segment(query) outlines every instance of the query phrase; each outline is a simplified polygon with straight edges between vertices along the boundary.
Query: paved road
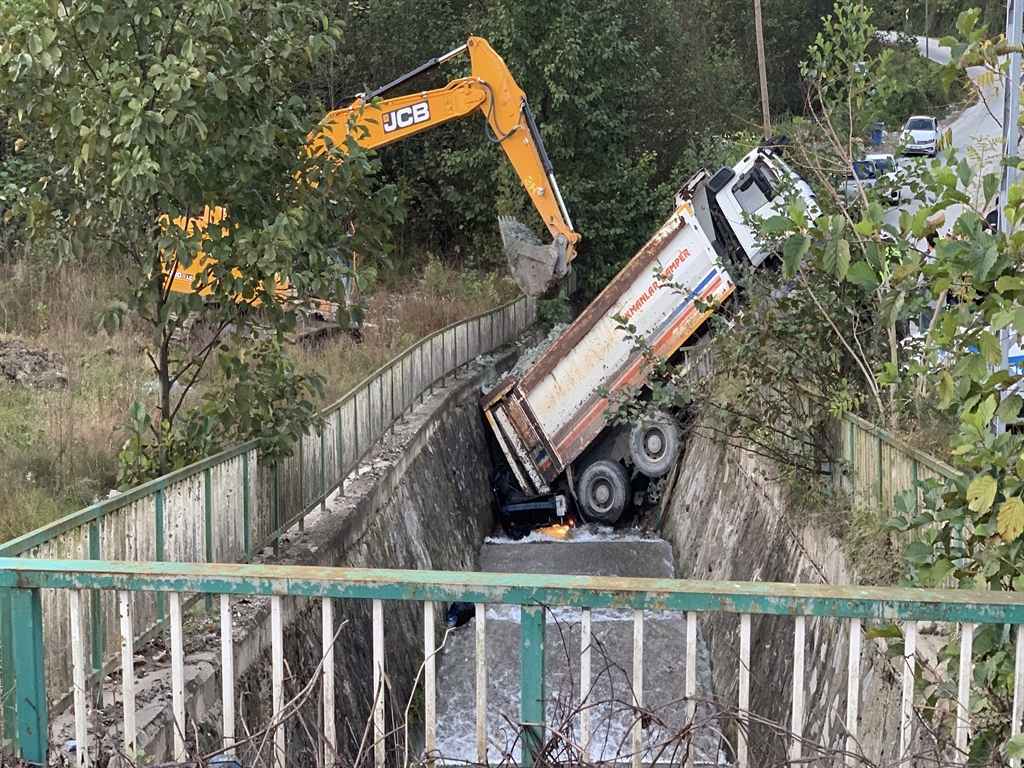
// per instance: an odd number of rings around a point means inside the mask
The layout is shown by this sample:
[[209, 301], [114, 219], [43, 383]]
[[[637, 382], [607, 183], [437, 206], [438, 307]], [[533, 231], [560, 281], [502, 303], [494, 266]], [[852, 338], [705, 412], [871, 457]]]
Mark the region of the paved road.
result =
[[[997, 82], [978, 82], [992, 77], [985, 78], [985, 70], [980, 67], [971, 67], [966, 71], [979, 88], [982, 97], [947, 122], [944, 127], [952, 129], [952, 144], [960, 153], [966, 153], [971, 149], [984, 155], [984, 168], [986, 173], [998, 172], [1002, 138], [1002, 91]], [[950, 60], [950, 49], [940, 47], [934, 38], [929, 41], [929, 58], [941, 64], [948, 64]], [[924, 37], [918, 37], [918, 49], [924, 50]]]
[[[957, 151], [958, 156], [966, 158], [971, 164], [980, 164], [981, 172], [978, 177], [990, 173], [998, 173], [1001, 153], [1001, 143], [1002, 89], [995, 83], [986, 83], [985, 72], [981, 67], [968, 68], [968, 74], [977, 85], [982, 97], [961, 111], [946, 118], [941, 124], [942, 131], [951, 131], [951, 144]], [[948, 64], [951, 58], [949, 49], [941, 47], [935, 38], [926, 39], [920, 35], [917, 40], [919, 50], [924, 54], [926, 50], [929, 58], [941, 64]], [[945, 223], [940, 229], [940, 234], [949, 231], [962, 211], [962, 206], [956, 205], [945, 210]], [[901, 208], [893, 208], [886, 213], [884, 220], [892, 225], [897, 223]], [[972, 192], [977, 207], [983, 207], [979, 185]], [[916, 201], [912, 201], [901, 207], [912, 212], [920, 206]], [[909, 164], [915, 161], [905, 160], [900, 163]]]

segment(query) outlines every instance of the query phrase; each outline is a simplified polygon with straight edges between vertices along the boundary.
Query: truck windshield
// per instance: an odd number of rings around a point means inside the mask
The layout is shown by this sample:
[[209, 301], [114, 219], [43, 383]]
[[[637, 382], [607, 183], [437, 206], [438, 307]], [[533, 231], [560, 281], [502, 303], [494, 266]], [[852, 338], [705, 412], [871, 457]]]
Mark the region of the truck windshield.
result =
[[746, 213], [755, 213], [763, 207], [775, 197], [774, 180], [767, 169], [759, 162], [749, 171], [740, 177], [739, 181], [732, 190], [738, 204]]

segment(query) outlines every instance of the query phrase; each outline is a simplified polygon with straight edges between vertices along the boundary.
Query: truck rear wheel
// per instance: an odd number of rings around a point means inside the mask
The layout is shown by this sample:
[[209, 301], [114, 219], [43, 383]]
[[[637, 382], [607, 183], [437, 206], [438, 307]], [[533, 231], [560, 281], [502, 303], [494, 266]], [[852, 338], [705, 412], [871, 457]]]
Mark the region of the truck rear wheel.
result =
[[606, 459], [595, 462], [586, 468], [578, 482], [577, 497], [583, 509], [583, 515], [586, 520], [610, 525], [615, 523], [625, 510], [629, 499], [630, 484], [626, 469], [618, 462]]
[[645, 423], [638, 423], [633, 429], [630, 436], [630, 454], [634, 464], [639, 471], [650, 478], [657, 478], [666, 475], [677, 461], [679, 454], [679, 436], [675, 423], [667, 419]]

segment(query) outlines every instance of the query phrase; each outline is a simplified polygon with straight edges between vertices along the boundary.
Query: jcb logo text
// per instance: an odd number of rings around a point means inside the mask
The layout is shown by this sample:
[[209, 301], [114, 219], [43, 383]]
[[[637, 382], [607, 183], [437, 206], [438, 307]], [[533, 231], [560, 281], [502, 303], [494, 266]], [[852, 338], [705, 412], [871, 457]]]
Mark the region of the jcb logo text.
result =
[[389, 133], [399, 129], [405, 128], [430, 120], [430, 115], [428, 102], [424, 101], [413, 105], [389, 112], [384, 114], [383, 127], [384, 133]]

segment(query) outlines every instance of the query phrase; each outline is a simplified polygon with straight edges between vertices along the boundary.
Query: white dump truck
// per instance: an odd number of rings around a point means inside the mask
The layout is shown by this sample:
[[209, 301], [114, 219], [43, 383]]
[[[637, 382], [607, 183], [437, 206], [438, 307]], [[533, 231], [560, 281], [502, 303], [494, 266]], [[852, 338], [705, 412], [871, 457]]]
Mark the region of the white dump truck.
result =
[[505, 524], [522, 511], [527, 524], [538, 519], [537, 510], [549, 510], [552, 516], [565, 515], [574, 505], [584, 520], [612, 524], [631, 506], [638, 479], [663, 477], [678, 460], [679, 439], [674, 423], [668, 419], [632, 426], [608, 426], [605, 415], [610, 403], [601, 393], [644, 385], [646, 372], [643, 358], [616, 318], [625, 319], [658, 357], [672, 357], [709, 317], [708, 305], [723, 302], [736, 288], [726, 266], [741, 258], [758, 267], [770, 255], [758, 245], [749, 217], [767, 218], [783, 205], [783, 188], [802, 196], [813, 211], [812, 190], [782, 161], [777, 149], [766, 145], [749, 153], [737, 165], [714, 174], [701, 171], [678, 192], [673, 215], [522, 377], [507, 376], [483, 397], [482, 408], [509, 468], [502, 488], [495, 487]]

